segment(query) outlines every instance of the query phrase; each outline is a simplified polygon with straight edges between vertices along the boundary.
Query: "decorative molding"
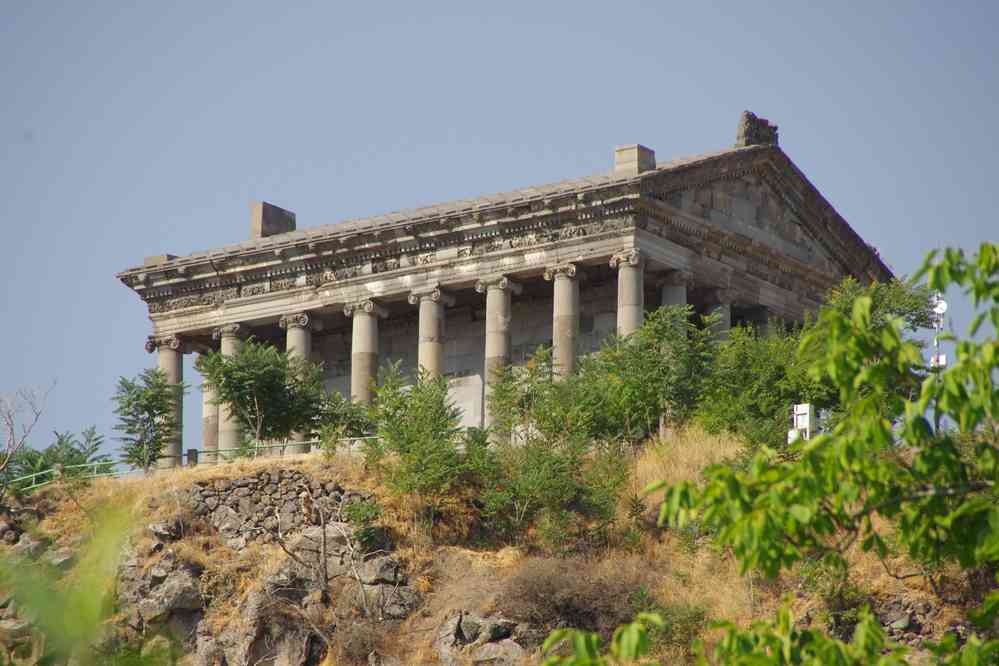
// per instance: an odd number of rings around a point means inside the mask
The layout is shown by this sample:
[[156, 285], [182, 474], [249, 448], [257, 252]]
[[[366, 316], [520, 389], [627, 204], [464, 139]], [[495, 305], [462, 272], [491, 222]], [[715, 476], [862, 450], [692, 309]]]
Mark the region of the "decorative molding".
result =
[[381, 318], [387, 318], [389, 312], [369, 298], [361, 301], [345, 305], [343, 311], [346, 317], [351, 318], [356, 312], [362, 312], [375, 315]]
[[644, 259], [640, 250], [634, 248], [614, 254], [609, 261], [609, 265], [612, 269], [616, 269], [620, 266], [626, 264], [633, 267], [639, 266]]
[[498, 276], [498, 277], [479, 279], [476, 283], [475, 288], [478, 293], [485, 293], [490, 289], [495, 289], [509, 291], [513, 294], [518, 295], [522, 293], [523, 288], [521, 284], [513, 281], [505, 276]]
[[565, 277], [571, 279], [577, 278], [577, 267], [575, 263], [565, 263], [547, 268], [544, 272], [544, 279], [547, 281], [553, 281], [559, 276]]
[[299, 313], [294, 313], [282, 315], [279, 320], [279, 327], [285, 330], [291, 328], [306, 328], [310, 326], [310, 315], [306, 312], [297, 312]]
[[423, 300], [430, 300], [436, 303], [442, 303], [449, 308], [455, 304], [455, 299], [450, 295], [442, 291], [439, 284], [428, 290], [418, 291], [411, 292], [408, 296], [408, 302], [412, 305], [417, 305]]
[[213, 339], [218, 340], [225, 338], [242, 337], [248, 332], [247, 327], [241, 323], [229, 323], [214, 329], [212, 333]]
[[183, 353], [185, 349], [184, 341], [178, 335], [156, 336], [152, 335], [147, 337], [144, 347], [149, 354], [161, 348], [165, 348]]

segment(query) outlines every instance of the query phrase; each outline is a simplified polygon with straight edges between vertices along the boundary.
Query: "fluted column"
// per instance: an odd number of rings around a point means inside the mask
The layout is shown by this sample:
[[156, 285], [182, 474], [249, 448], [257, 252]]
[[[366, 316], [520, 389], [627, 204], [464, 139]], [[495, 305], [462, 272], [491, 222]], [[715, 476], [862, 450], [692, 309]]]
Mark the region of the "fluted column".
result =
[[419, 305], [418, 342], [418, 367], [432, 377], [437, 377], [442, 375], [444, 371], [444, 345], [445, 307], [454, 305], [454, 298], [444, 293], [438, 286], [428, 291], [411, 293], [408, 298], [411, 305]]
[[476, 291], [486, 294], [485, 346], [484, 377], [484, 402], [483, 409], [484, 425], [488, 427], [493, 421], [491, 406], [492, 385], [498, 373], [511, 362], [511, 294], [521, 294], [521, 286], [504, 277], [487, 280], [479, 280], [476, 284]]
[[639, 250], [635, 249], [630, 249], [612, 256], [609, 263], [612, 269], [617, 269], [618, 273], [617, 308], [617, 333], [619, 337], [624, 337], [636, 331], [641, 327], [644, 320], [644, 261]]
[[[220, 403], [218, 416], [219, 424], [218, 449], [223, 451], [240, 447], [242, 443], [242, 427], [227, 405]], [[234, 356], [241, 350], [243, 343], [242, 337], [246, 332], [246, 327], [238, 322], [215, 329], [213, 336], [216, 340], [220, 340], [221, 354], [228, 356]]]
[[219, 405], [215, 402], [216, 396], [213, 387], [208, 382], [203, 382], [202, 387], [202, 439], [203, 463], [208, 464], [217, 464], [217, 452], [219, 440]]
[[[180, 386], [183, 382], [183, 342], [177, 335], [160, 337], [151, 336], [147, 340], [145, 347], [148, 352], [158, 351], [158, 368], [165, 376], [168, 383], [175, 386]], [[181, 459], [183, 448], [183, 396], [179, 390], [173, 405], [173, 414], [176, 425], [176, 429], [167, 443], [156, 465], [161, 468], [173, 468], [181, 465]]]
[[[305, 312], [283, 315], [279, 321], [279, 326], [286, 331], [286, 350], [289, 356], [299, 358], [307, 361], [311, 358], [312, 338], [312, 327], [309, 314]], [[289, 453], [308, 453], [310, 446], [306, 443], [310, 435], [307, 431], [292, 433], [291, 439], [294, 444], [288, 448]]]
[[556, 377], [564, 377], [573, 373], [576, 367], [577, 343], [579, 320], [579, 294], [576, 264], [568, 263], [545, 270], [544, 278], [548, 281], [552, 281], [554, 286], [553, 303], [553, 355], [554, 373]]
[[351, 358], [351, 397], [354, 402], [369, 403], [372, 396], [372, 385], [376, 378], [378, 359], [378, 319], [386, 317], [388, 313], [373, 301], [369, 299], [348, 305], [344, 308], [344, 315], [353, 319]]

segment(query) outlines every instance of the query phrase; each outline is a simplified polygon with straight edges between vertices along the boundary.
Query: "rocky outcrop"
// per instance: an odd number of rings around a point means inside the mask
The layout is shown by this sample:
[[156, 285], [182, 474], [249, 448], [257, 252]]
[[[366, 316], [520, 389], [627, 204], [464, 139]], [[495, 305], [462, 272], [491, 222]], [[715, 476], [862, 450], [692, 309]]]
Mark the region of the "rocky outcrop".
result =
[[178, 520], [152, 523], [145, 530], [155, 540], [147, 553], [133, 552], [120, 569], [119, 599], [126, 622], [137, 634], [152, 635], [162, 631], [184, 640], [186, 650], [194, 654], [194, 663], [210, 666], [288, 665], [317, 664], [337, 640], [337, 627], [359, 620], [383, 625], [388, 632], [418, 606], [422, 598], [409, 583], [399, 562], [386, 551], [364, 552], [351, 524], [341, 521], [344, 507], [367, 496], [343, 490], [337, 483], [316, 481], [295, 470], [273, 470], [234, 480], [198, 482], [182, 494], [189, 506], [181, 508], [211, 526], [228, 547], [241, 551], [254, 542], [276, 542], [281, 553], [241, 601], [232, 620], [216, 631], [211, 624], [209, 602], [201, 595], [200, 569], [178, 559], [175, 542], [185, 537], [185, 525]]
[[317, 481], [294, 469], [271, 469], [249, 476], [232, 480], [198, 481], [189, 489], [187, 497], [189, 506], [194, 515], [207, 519], [218, 532], [227, 546], [238, 550], [255, 541], [270, 542], [280, 533], [293, 533], [305, 526], [318, 523], [317, 506], [325, 509], [329, 515], [335, 514], [337, 506], [359, 499], [365, 499], [366, 495], [345, 491], [338, 483]]
[[516, 622], [497, 616], [484, 617], [462, 610], [447, 620], [439, 629], [434, 645], [442, 663], [446, 666], [464, 666], [468, 664], [498, 666], [516, 666], [522, 663], [529, 653], [515, 640], [521, 628]]

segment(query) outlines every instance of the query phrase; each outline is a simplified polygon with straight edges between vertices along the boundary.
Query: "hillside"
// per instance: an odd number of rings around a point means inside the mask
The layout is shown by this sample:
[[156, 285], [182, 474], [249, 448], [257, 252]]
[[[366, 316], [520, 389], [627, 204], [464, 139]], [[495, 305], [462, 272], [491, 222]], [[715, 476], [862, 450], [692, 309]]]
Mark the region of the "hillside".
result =
[[[259, 459], [157, 474], [147, 479], [103, 480], [87, 486], [60, 484], [23, 499], [15, 515], [4, 519], [4, 535], [18, 533], [13, 550], [62, 572], [67, 586], [79, 575], [74, 554], [92, 529], [90, 513], [107, 504], [130, 507], [129, 541], [116, 575], [116, 611], [101, 640], [109, 655], [169, 645], [181, 664], [514, 664], [539, 663], [538, 647], [550, 630], [566, 626], [595, 630], [606, 636], [640, 610], [656, 610], [666, 619], [666, 627], [653, 633], [654, 653], [666, 664], [689, 660], [694, 640], [717, 641], [709, 622], [723, 618], [743, 625], [770, 616], [785, 596], [791, 598], [798, 617], [848, 636], [860, 605], [868, 602], [892, 636], [913, 646], [962, 624], [965, 606], [975, 601], [969, 581], [955, 574], [945, 602], [918, 579], [896, 580], [873, 557], [851, 553], [848, 589], [828, 590], [820, 564], [804, 565], [771, 581], [740, 573], [736, 560], [693, 526], [678, 532], [656, 527], [657, 502], [637, 496], [650, 480], [698, 481], [704, 468], [715, 463], [737, 464], [742, 448], [735, 440], [693, 427], [667, 439], [647, 442], [620, 461], [628, 469], [628, 488], [606, 533], [583, 542], [526, 533], [519, 544], [496, 545], [483, 530], [475, 501], [460, 501], [446, 508], [431, 530], [414, 512], [413, 503], [376, 482], [358, 455], [349, 453]], [[32, 640], [15, 603], [3, 595], [0, 638], [14, 663], [31, 663]], [[320, 563], [325, 523], [326, 572]]]

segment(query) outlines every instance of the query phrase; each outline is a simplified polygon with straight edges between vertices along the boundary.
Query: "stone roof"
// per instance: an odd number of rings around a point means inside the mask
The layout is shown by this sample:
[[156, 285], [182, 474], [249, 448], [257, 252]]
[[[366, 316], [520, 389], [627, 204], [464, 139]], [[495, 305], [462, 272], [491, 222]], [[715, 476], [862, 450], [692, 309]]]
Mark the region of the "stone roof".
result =
[[[199, 261], [207, 258], [281, 246], [324, 237], [347, 235], [368, 231], [384, 225], [418, 221], [491, 209], [554, 196], [569, 195], [645, 178], [668, 171], [735, 154], [769, 149], [768, 146], [753, 145], [726, 149], [668, 161], [657, 161], [656, 168], [636, 175], [616, 174], [612, 171], [590, 176], [574, 178], [551, 183], [398, 211], [362, 218], [352, 219], [236, 243], [158, 262], [156, 268]], [[124, 272], [149, 269], [138, 267]]]

